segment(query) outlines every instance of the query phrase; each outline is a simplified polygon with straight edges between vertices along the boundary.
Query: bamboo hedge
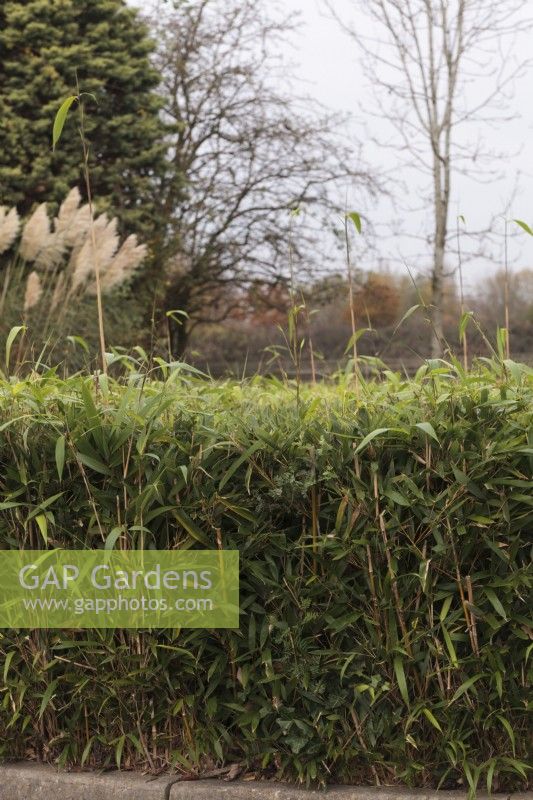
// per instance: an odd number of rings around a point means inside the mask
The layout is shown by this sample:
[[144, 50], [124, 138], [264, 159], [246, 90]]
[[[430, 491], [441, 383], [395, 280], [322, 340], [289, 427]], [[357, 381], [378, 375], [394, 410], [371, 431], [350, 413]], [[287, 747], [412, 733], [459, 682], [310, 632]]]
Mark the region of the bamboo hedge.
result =
[[30, 757], [67, 765], [176, 770], [190, 776], [217, 765], [238, 763], [250, 773], [311, 783], [346, 782], [499, 789], [526, 788], [531, 765], [532, 563], [533, 370], [510, 361], [485, 361], [465, 375], [458, 363], [428, 362], [412, 380], [388, 372], [382, 381], [360, 381], [356, 393], [349, 379], [294, 392], [294, 386], [271, 380], [213, 383], [169, 365], [158, 382], [132, 369], [123, 379], [77, 375], [63, 380], [53, 371], [0, 381], [0, 536], [2, 548], [238, 548], [241, 560], [241, 624], [239, 630], [0, 631], [0, 750], [3, 758]]

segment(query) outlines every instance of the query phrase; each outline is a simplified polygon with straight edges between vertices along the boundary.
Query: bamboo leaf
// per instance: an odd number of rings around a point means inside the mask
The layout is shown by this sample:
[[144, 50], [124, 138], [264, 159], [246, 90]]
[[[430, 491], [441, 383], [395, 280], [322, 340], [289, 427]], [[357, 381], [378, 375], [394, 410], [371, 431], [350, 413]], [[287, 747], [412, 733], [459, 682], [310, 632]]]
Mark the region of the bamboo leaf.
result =
[[442, 733], [442, 729], [439, 723], [433, 714], [429, 709], [424, 707], [422, 710], [422, 712], [428, 720], [436, 729]]
[[394, 335], [405, 321], [414, 313], [420, 308], [424, 308], [421, 304], [417, 304], [412, 306], [407, 310], [398, 323], [395, 328], [393, 334]]
[[189, 516], [183, 509], [174, 509], [173, 514], [183, 528], [195, 539], [207, 547], [210, 547], [210, 542], [204, 533]]
[[61, 434], [56, 441], [55, 448], [55, 457], [56, 467], [59, 479], [61, 482], [62, 478], [65, 460], [65, 437]]
[[38, 714], [38, 718], [41, 719], [48, 706], [51, 701], [57, 687], [58, 679], [50, 681], [43, 695]]
[[516, 219], [512, 220], [518, 225], [527, 233], [531, 236], [533, 236], [533, 231], [531, 227], [525, 222], [522, 220]]
[[373, 332], [372, 328], [361, 328], [354, 332], [350, 338], [345, 348], [344, 353], [345, 355], [353, 348], [354, 344], [358, 342], [361, 337], [367, 332]]
[[507, 615], [503, 606], [493, 589], [484, 586], [483, 591], [489, 601], [492, 605], [496, 612], [505, 620], [507, 620]]
[[380, 435], [389, 431], [389, 428], [377, 428], [377, 429], [366, 435], [354, 452], [357, 454], [363, 450], [373, 439]]
[[260, 449], [263, 445], [262, 441], [257, 441], [252, 445], [238, 458], [233, 462], [230, 468], [226, 471], [219, 484], [218, 490], [221, 491], [240, 466], [247, 461], [250, 457], [252, 455]]
[[515, 756], [516, 752], [515, 747], [516, 749], [515, 735], [512, 727], [508, 719], [506, 719], [502, 714], [497, 714], [496, 716], [506, 731], [509, 737], [512, 746], [513, 756]]
[[38, 514], [35, 518], [36, 522], [38, 526], [43, 539], [46, 545], [48, 542], [48, 526], [47, 519], [45, 514]]
[[115, 545], [117, 541], [120, 537], [125, 531], [124, 526], [117, 526], [111, 530], [105, 540], [104, 549], [107, 550], [113, 550]]
[[458, 661], [455, 649], [452, 640], [448, 631], [443, 622], [441, 625], [444, 639], [450, 658], [453, 667], [456, 668], [458, 665]]
[[66, 98], [61, 105], [57, 112], [54, 120], [52, 136], [52, 147], [55, 152], [56, 146], [60, 139], [68, 113], [73, 103], [79, 99], [78, 95], [73, 95]]
[[110, 469], [98, 459], [90, 455], [82, 453], [80, 450], [76, 454], [80, 462], [84, 465], [97, 472], [107, 476], [111, 475]]
[[464, 312], [461, 318], [459, 328], [459, 337], [461, 341], [464, 339], [465, 334], [468, 324], [473, 317], [473, 312], [469, 311], [468, 312]]
[[440, 444], [439, 440], [433, 427], [430, 422], [423, 422], [419, 423], [415, 423], [416, 428], [417, 427], [432, 438], [439, 444]]
[[7, 678], [10, 666], [16, 651], [12, 649], [7, 655], [4, 664], [3, 677], [4, 685], [7, 681]]
[[6, 340], [5, 349], [5, 357], [6, 371], [9, 372], [9, 366], [12, 346], [15, 340], [19, 334], [24, 333], [27, 329], [25, 325], [20, 325], [14, 327], [10, 330]]
[[124, 733], [117, 741], [115, 747], [115, 761], [117, 769], [121, 770], [122, 755], [126, 739], [126, 735]]
[[360, 234], [362, 233], [362, 226], [361, 217], [358, 212], [353, 211], [347, 213], [346, 216], [347, 219], [351, 220], [357, 232]]
[[396, 676], [397, 681], [401, 696], [407, 706], [409, 706], [409, 698], [406, 679], [404, 669], [403, 659], [399, 656], [395, 656], [394, 661], [394, 669]]
[[449, 703], [450, 706], [459, 699], [468, 689], [472, 688], [477, 681], [482, 678], [485, 677], [485, 673], [479, 673], [465, 680], [461, 685], [455, 692], [452, 698]]

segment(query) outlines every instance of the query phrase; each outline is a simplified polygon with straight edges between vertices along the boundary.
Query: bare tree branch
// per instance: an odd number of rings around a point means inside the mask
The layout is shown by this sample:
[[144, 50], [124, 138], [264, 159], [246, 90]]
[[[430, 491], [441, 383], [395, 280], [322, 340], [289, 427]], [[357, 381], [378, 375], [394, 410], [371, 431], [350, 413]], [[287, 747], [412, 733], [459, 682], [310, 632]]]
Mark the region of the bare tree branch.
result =
[[[502, 156], [485, 151], [480, 141], [466, 143], [460, 139], [462, 127], [471, 122], [502, 122], [510, 119], [508, 102], [516, 81], [531, 65], [530, 59], [518, 60], [514, 57], [516, 37], [533, 28], [533, 20], [526, 15], [531, 3], [526, 0], [353, 0], [354, 10], [369, 17], [373, 24], [373, 35], [365, 35], [362, 24], [352, 24], [337, 13], [334, 0], [324, 0], [326, 6], [356, 43], [362, 56], [363, 67], [374, 88], [378, 88], [377, 115], [391, 123], [397, 137], [392, 141], [375, 140], [381, 147], [392, 148], [403, 158], [403, 165], [430, 178], [425, 195], [432, 208], [432, 245], [433, 355], [440, 355], [443, 349], [442, 308], [446, 257], [450, 250], [456, 226], [448, 224], [454, 177], [459, 174], [478, 177], [483, 163], [494, 164]], [[480, 95], [480, 77], [490, 78], [490, 88]]]
[[[278, 88], [287, 80], [273, 51], [291, 29], [288, 20], [270, 15], [269, 5], [262, 0], [203, 0], [198, 3], [177, 4], [174, 10], [163, 3], [151, 21], [159, 48], [156, 65], [161, 75], [165, 118], [168, 123], [168, 171], [158, 188], [160, 208], [167, 221], [165, 240], [157, 249], [165, 255], [159, 271], [164, 274], [163, 309], [185, 309], [190, 321], [175, 328], [174, 350], [181, 353], [186, 343], [188, 326], [209, 318], [211, 306], [215, 319], [233, 306], [222, 298], [229, 288], [255, 281], [275, 282], [287, 274], [290, 210], [301, 205], [312, 209], [315, 217], [334, 207], [342, 208], [342, 200], [337, 203], [338, 182], [354, 184], [362, 197], [378, 187], [358, 158], [356, 147], [349, 150], [336, 132], [343, 120], [326, 113], [306, 98], [298, 98]], [[321, 265], [321, 236], [303, 214], [293, 252], [302, 269]]]

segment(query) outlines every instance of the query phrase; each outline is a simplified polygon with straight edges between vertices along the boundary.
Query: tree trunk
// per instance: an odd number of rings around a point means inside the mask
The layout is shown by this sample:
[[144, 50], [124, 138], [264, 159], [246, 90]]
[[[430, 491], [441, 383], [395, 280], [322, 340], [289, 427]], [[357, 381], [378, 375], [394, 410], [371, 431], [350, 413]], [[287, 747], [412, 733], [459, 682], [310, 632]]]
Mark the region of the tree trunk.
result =
[[431, 354], [433, 358], [443, 357], [444, 349], [443, 313], [444, 277], [444, 265], [446, 246], [450, 179], [448, 162], [440, 157], [438, 149], [438, 138], [435, 134], [433, 167], [434, 175], [434, 194], [435, 228], [433, 267], [431, 279], [432, 293], [431, 301], [432, 305], [431, 314], [432, 329], [431, 336]]
[[434, 262], [432, 276], [432, 312], [431, 316], [432, 322], [431, 354], [433, 358], [437, 358], [442, 357], [444, 350], [443, 309], [444, 279], [444, 245], [442, 238], [441, 231], [438, 230], [435, 244], [434, 257]]

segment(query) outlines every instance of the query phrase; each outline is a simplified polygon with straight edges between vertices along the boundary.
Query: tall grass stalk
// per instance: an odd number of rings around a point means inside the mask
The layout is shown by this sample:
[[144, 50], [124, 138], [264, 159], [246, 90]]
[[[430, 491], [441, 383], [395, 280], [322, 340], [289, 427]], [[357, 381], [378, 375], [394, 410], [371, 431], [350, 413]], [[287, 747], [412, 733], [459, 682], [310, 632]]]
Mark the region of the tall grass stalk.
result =
[[307, 334], [307, 338], [311, 375], [311, 379], [312, 385], [316, 385], [316, 372], [315, 355], [313, 345], [313, 339], [311, 325], [312, 310], [309, 309], [303, 290], [301, 294], [302, 298], [302, 304], [306, 322]]
[[76, 71], [76, 84], [77, 94], [69, 97], [63, 102], [55, 116], [52, 135], [52, 145], [54, 150], [61, 137], [66, 118], [73, 103], [78, 103], [79, 127], [78, 129], [81, 141], [82, 151], [82, 169], [86, 190], [89, 209], [89, 227], [92, 246], [92, 257], [95, 276], [98, 326], [101, 361], [103, 374], [107, 375], [107, 367], [104, 320], [100, 274], [100, 265], [96, 239], [93, 200], [89, 164], [89, 154], [90, 150], [85, 133], [85, 124], [84, 97], [88, 94], [80, 91], [78, 76]]
[[301, 213], [299, 208], [290, 210], [289, 239], [288, 243], [289, 257], [290, 285], [289, 289], [290, 299], [290, 307], [288, 313], [288, 328], [289, 350], [294, 364], [296, 375], [296, 395], [297, 407], [300, 403], [300, 397], [302, 377], [301, 374], [301, 358], [303, 342], [300, 341], [299, 334], [299, 316], [305, 307], [297, 303], [294, 263], [293, 238], [293, 220]]
[[358, 233], [361, 233], [361, 222], [359, 214], [355, 212], [346, 212], [344, 216], [344, 230], [346, 261], [346, 265], [348, 282], [349, 304], [351, 328], [352, 334], [351, 341], [353, 356], [353, 370], [356, 396], [359, 396], [359, 372], [357, 342], [358, 337], [357, 335], [355, 309], [354, 286], [354, 281], [351, 254], [349, 232], [349, 221], [351, 220]]
[[107, 375], [107, 363], [104, 319], [100, 273], [100, 266], [99, 257], [96, 239], [93, 200], [89, 164], [89, 147], [85, 133], [85, 115], [83, 98], [81, 94], [77, 74], [76, 81], [78, 97], [79, 131], [82, 146], [83, 158], [83, 171], [89, 209], [90, 215], [90, 232], [93, 251], [94, 266], [96, 289], [96, 296], [101, 363], [103, 374]]
[[[461, 243], [461, 234], [460, 223], [465, 221], [463, 216], [459, 215], [456, 220], [457, 230], [458, 267], [460, 291], [460, 303], [461, 327], [463, 327], [463, 320], [465, 313], [464, 290], [462, 260]], [[468, 354], [467, 339], [466, 324], [461, 331], [461, 336], [463, 351], [463, 366], [466, 372], [468, 368]]]
[[508, 221], [505, 217], [504, 224], [504, 305], [505, 327], [506, 331], [505, 346], [506, 358], [510, 359], [510, 324], [509, 301], [509, 269], [508, 246]]

